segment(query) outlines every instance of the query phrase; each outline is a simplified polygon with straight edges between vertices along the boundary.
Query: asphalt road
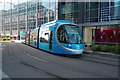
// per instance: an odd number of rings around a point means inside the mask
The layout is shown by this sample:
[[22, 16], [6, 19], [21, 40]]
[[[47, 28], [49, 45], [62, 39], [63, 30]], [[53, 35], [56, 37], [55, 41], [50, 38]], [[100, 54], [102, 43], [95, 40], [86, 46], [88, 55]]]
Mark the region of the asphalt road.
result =
[[117, 78], [119, 77], [118, 68], [118, 59], [115, 59], [107, 57], [103, 57], [92, 55], [82, 55], [82, 56], [77, 58], [73, 58], [56, 55], [51, 54], [44, 51], [39, 50], [20, 43], [9, 42], [5, 42], [3, 43], [2, 44], [2, 71], [10, 78], [54, 78], [63, 79], [68, 78], [66, 79], [79, 78]]

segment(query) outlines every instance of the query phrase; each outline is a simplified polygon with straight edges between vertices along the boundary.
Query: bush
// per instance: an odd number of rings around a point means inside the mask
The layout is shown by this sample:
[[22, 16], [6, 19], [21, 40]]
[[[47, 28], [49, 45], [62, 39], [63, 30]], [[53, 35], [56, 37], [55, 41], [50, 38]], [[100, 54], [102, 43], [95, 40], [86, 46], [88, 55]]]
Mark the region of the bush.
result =
[[115, 50], [113, 52], [116, 54], [120, 54], [120, 45], [116, 45], [115, 48]]
[[116, 48], [116, 46], [114, 45], [110, 45], [108, 51], [110, 52], [114, 52]]
[[91, 46], [91, 50], [96, 51], [109, 52], [115, 53], [116, 54], [120, 54], [120, 45], [100, 45], [96, 44]]
[[107, 45], [101, 45], [101, 46], [100, 50], [104, 52], [108, 52], [109, 50], [109, 46]]
[[100, 49], [100, 45], [92, 45], [91, 48], [93, 51], [99, 51]]

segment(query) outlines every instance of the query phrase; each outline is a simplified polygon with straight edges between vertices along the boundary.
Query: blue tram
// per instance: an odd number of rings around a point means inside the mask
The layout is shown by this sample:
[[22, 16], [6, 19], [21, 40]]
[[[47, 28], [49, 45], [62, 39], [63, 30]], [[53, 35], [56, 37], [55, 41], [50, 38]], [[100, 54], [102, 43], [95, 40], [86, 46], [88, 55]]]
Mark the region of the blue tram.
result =
[[84, 45], [82, 42], [82, 40], [79, 32], [79, 28], [75, 23], [65, 20], [56, 20], [42, 25], [39, 27], [29, 31], [26, 33], [26, 37], [25, 42], [26, 44], [37, 48], [40, 49], [50, 52], [58, 54], [63, 54], [76, 55], [81, 54], [83, 53]]

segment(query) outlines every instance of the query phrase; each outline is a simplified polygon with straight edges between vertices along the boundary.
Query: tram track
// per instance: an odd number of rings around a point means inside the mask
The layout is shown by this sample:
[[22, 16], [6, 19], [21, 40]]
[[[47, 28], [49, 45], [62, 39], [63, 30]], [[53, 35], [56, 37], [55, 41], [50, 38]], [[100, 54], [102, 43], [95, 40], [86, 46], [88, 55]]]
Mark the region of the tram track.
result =
[[[98, 56], [99, 55], [93, 56], [95, 54], [84, 54], [86, 53], [82, 54], [83, 55], [86, 57], [89, 57], [98, 59], [107, 60], [115, 62], [117, 62], [117, 60], [116, 59], [108, 58], [107, 59], [99, 56], [99, 59]], [[118, 60], [118, 57], [117, 58]]]
[[57, 75], [51, 73], [42, 69], [36, 67], [27, 63], [26, 62], [19, 59], [14, 56], [13, 55], [10, 49], [10, 46], [8, 44], [8, 48], [9, 54], [12, 59], [25, 66], [39, 71], [42, 71], [52, 76], [57, 77], [54, 79], [59, 80], [69, 80], [67, 79], [66, 79]]
[[[85, 57], [92, 58], [90, 59], [80, 58], [78, 59], [91, 62], [98, 63], [108, 65], [118, 67], [120, 67], [120, 66], [119, 64], [118, 66], [118, 61], [110, 60], [102, 58], [99, 58], [87, 55], [88, 54], [83, 54], [81, 55]], [[105, 62], [98, 61], [92, 60], [94, 59], [99, 60], [103, 60], [115, 62], [117, 63], [117, 66], [116, 64], [112, 64]]]
[[[24, 54], [28, 55], [30, 57], [35, 58], [42, 61], [47, 62], [51, 62], [49, 63], [60, 65], [58, 66], [66, 67], [68, 69], [73, 70], [74, 68], [74, 71], [87, 73], [88, 74], [93, 74], [99, 76], [103, 76], [110, 77], [112, 76], [103, 75], [91, 72], [82, 70], [83, 69], [75, 69], [75, 67], [70, 67], [66, 65], [61, 64], [54, 61], [50, 60], [43, 58], [45, 59], [41, 59], [37, 57], [32, 56], [34, 55], [28, 54], [30, 53], [23, 48], [24, 47], [19, 46], [19, 50], [21, 48], [22, 51], [24, 51]], [[97, 63], [98, 62], [90, 61], [91, 62]], [[88, 60], [83, 60], [86, 61]], [[101, 63], [104, 64], [106, 63]], [[108, 65], [110, 64], [105, 64]], [[110, 65], [113, 66], [115, 65]], [[82, 59], [81, 58], [81, 60], [82, 60]], [[27, 64], [28, 64], [28, 63], [27, 62]]]
[[[118, 65], [118, 63], [118, 61], [109, 59], [107, 59], [100, 57], [99, 58], [91, 55], [83, 54], [79, 57], [75, 57], [75, 58], [80, 60], [92, 62], [106, 65], [115, 66], [116, 67], [120, 67], [120, 65]], [[117, 64], [117, 65], [115, 64], [113, 64], [105, 62], [97, 61], [96, 61], [92, 59], [101, 60], [109, 61], [116, 62]], [[92, 58], [90, 59], [85, 59], [87, 58]], [[26, 49], [25, 51], [27, 52]], [[70, 57], [72, 56], [67, 56]]]

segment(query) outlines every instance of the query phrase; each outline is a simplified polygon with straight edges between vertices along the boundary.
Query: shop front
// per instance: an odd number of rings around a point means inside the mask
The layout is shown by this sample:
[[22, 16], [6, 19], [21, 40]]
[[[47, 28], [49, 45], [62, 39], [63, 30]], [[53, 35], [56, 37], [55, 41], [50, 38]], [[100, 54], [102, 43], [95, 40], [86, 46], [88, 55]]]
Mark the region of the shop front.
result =
[[91, 46], [96, 45], [102, 45], [101, 48], [103, 45], [112, 46], [114, 45], [117, 46], [115, 45], [119, 46], [120, 44], [120, 25], [119, 24], [117, 25], [98, 25], [94, 26], [96, 25], [92, 26], [84, 26], [82, 27], [83, 33], [83, 41], [85, 45], [85, 49], [90, 50], [91, 48]]
[[114, 26], [103, 26], [89, 27], [90, 26], [86, 27], [83, 27], [83, 37], [84, 43], [85, 45], [100, 44], [118, 44], [116, 43], [120, 44], [120, 27], [116, 25], [112, 25]]

